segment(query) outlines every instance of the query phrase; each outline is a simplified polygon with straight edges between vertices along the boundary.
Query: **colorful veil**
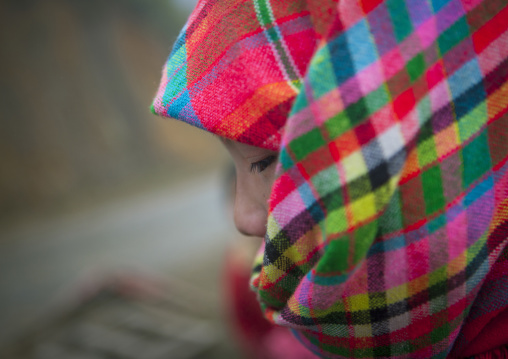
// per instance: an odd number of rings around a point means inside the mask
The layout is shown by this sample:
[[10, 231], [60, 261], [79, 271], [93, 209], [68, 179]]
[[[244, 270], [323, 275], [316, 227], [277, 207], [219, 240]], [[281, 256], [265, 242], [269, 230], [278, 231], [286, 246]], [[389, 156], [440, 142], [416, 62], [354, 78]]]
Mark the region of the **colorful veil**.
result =
[[266, 238], [254, 267], [252, 285], [268, 320], [290, 328], [310, 350], [325, 358], [435, 358], [472, 356], [508, 344], [508, 8], [504, 0], [201, 0], [180, 35], [166, 65], [153, 109], [156, 114], [176, 118], [233, 140], [280, 151], [277, 177], [272, 190]]

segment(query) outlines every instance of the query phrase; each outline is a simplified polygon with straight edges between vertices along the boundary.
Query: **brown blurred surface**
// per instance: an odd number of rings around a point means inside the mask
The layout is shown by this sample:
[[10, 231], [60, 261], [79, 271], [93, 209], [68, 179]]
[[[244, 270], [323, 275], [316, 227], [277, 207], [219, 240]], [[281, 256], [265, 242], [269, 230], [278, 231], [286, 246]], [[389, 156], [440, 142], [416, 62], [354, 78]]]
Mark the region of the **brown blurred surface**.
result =
[[162, 66], [170, 51], [170, 47], [187, 16], [186, 10], [175, 6], [173, 1], [151, 0], [49, 0], [41, 1], [19, 0], [1, 0], [0, 5], [0, 164], [0, 225], [30, 214], [62, 209], [132, 190], [138, 187], [181, 179], [187, 175], [215, 166], [221, 161], [222, 153], [211, 137], [186, 125], [153, 116], [149, 111], [151, 100], [157, 88]]
[[162, 66], [179, 31], [187, 17], [191, 1], [153, 0], [0, 0], [0, 322], [0, 350], [28, 338], [35, 332], [45, 330], [44, 325], [52, 326], [62, 312], [61, 299], [81, 289], [83, 276], [98, 281], [112, 273], [127, 275], [139, 272], [159, 278], [176, 278], [214, 294], [205, 299], [217, 311], [212, 319], [225, 348], [225, 326], [222, 315], [220, 281], [221, 261], [231, 227], [221, 209], [222, 169], [224, 165], [224, 152], [213, 137], [178, 121], [155, 117], [148, 112], [151, 100], [157, 89]]
[[111, 276], [95, 283], [93, 277], [81, 282], [81, 288], [76, 288], [72, 296], [60, 298], [59, 305], [52, 308], [18, 339], [0, 351], [0, 356], [13, 359], [156, 359], [241, 358], [236, 342], [232, 341], [224, 320], [224, 307], [220, 305], [213, 282], [217, 280], [210, 271], [210, 264], [213, 268], [217, 263], [205, 263], [206, 269], [198, 265], [194, 270], [201, 273], [196, 277], [192, 278], [196, 273], [185, 272], [185, 278], [178, 279], [174, 277], [161, 279], [156, 277], [139, 276], [134, 273], [125, 273], [119, 276]]

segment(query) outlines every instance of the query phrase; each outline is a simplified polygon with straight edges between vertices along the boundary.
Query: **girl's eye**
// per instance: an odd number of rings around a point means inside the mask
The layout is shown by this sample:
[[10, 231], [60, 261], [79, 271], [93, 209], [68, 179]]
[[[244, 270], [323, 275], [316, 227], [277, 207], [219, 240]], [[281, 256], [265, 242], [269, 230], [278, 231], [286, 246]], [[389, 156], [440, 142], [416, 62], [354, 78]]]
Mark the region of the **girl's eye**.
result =
[[250, 172], [255, 172], [260, 173], [262, 172], [273, 163], [274, 163], [276, 159], [276, 155], [271, 155], [257, 162], [251, 164]]

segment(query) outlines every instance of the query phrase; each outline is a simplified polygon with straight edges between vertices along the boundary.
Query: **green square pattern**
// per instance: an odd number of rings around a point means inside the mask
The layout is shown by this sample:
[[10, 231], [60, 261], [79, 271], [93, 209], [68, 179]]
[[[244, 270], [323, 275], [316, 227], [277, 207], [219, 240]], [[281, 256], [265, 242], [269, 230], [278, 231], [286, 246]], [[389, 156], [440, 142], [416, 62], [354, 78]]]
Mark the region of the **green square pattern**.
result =
[[349, 183], [348, 189], [348, 193], [351, 200], [352, 201], [353, 201], [362, 197], [367, 193], [370, 193], [372, 188], [371, 187], [371, 183], [368, 177], [369, 176], [362, 176]]
[[430, 235], [446, 225], [447, 221], [446, 222], [446, 217], [444, 214], [437, 217], [428, 223], [428, 229]]
[[349, 105], [346, 109], [346, 113], [350, 121], [353, 126], [358, 124], [364, 120], [368, 115], [369, 114], [367, 108], [365, 101], [367, 101], [363, 97], [355, 103]]
[[398, 44], [409, 35], [413, 29], [407, 9], [406, 5], [406, 1], [402, 0], [389, 0], [385, 2], [392, 21], [392, 22], [396, 39], [397, 39]]
[[436, 161], [437, 159], [437, 154], [434, 137], [428, 137], [427, 139], [419, 143], [417, 149], [418, 157], [418, 161], [421, 168], [422, 168]]
[[428, 290], [430, 298], [436, 298], [443, 294], [447, 292], [448, 282], [445, 280], [434, 283], [433, 285], [430, 285]]
[[[181, 70], [177, 71], [172, 80], [174, 84], [178, 84], [178, 86], [167, 86], [163, 98], [163, 106], [167, 106], [173, 98], [177, 96], [181, 91], [187, 87], [187, 63], [184, 63]], [[186, 56], [185, 50], [185, 46], [182, 46], [174, 56]]]
[[354, 252], [353, 262], [357, 263], [365, 257], [375, 238], [377, 233], [377, 223], [373, 222], [372, 222], [360, 227], [355, 231]]
[[388, 358], [392, 356], [390, 346], [375, 346], [373, 349], [374, 353], [374, 357], [378, 358], [385, 357], [383, 358]]
[[398, 189], [396, 189], [391, 198], [388, 204], [379, 221], [379, 236], [383, 236], [387, 234], [393, 233], [403, 228], [402, 211], [400, 205], [400, 199], [399, 197], [400, 193]]
[[300, 161], [305, 158], [308, 154], [313, 152], [326, 144], [318, 128], [314, 128], [314, 129], [294, 140], [289, 144], [290, 148], [294, 154], [297, 161]]
[[[289, 274], [280, 279], [279, 283], [281, 288], [288, 293], [294, 292], [296, 284], [299, 280], [293, 274]], [[285, 256], [280, 256], [281, 261], [286, 262], [287, 264], [288, 260]], [[304, 270], [303, 267], [302, 270]]]
[[380, 109], [388, 103], [389, 99], [387, 88], [386, 84], [383, 84], [375, 90], [371, 92], [365, 97], [367, 109], [369, 114], [370, 115], [374, 113]]
[[330, 194], [332, 195], [326, 196], [323, 200], [324, 204], [327, 211], [330, 212], [339, 208], [343, 207], [343, 197], [338, 195]]
[[337, 88], [337, 84], [335, 80], [336, 77], [334, 71], [328, 47], [324, 47], [318, 51], [312, 61], [312, 66], [310, 66], [310, 70], [308, 76], [313, 93], [313, 98], [318, 99], [329, 92]]
[[309, 95], [305, 92], [307, 91], [305, 86], [301, 86], [300, 89], [301, 93], [298, 97], [297, 95], [296, 98], [293, 104], [291, 112], [289, 116], [289, 117], [292, 115], [297, 113], [306, 108], [308, 108], [309, 104], [307, 99]]
[[450, 325], [449, 323], [445, 323], [444, 325], [435, 329], [431, 332], [431, 340], [433, 344], [434, 344], [438, 343], [446, 338], [452, 330], [451, 331]]
[[325, 227], [325, 231], [327, 235], [339, 233], [344, 232], [347, 228], [347, 217], [345, 211], [346, 210], [342, 207], [330, 212], [329, 212], [327, 217], [324, 221]]
[[411, 80], [411, 82], [413, 82], [419, 78], [423, 73], [425, 69], [425, 61], [422, 53], [419, 53], [412, 59], [407, 63], [406, 68]]
[[466, 253], [467, 263], [470, 263], [473, 259], [477, 257], [480, 252], [481, 251], [485, 249], [484, 247], [486, 240], [487, 233], [483, 233], [483, 234], [479, 239], [478, 241], [473, 243], [467, 250]]
[[483, 125], [487, 122], [488, 118], [487, 110], [487, 106], [486, 102], [482, 102], [471, 111], [461, 118], [459, 122], [458, 121], [459, 134], [461, 142], [464, 142], [480, 130]]
[[285, 147], [283, 147], [280, 153], [279, 158], [280, 161], [284, 170], [288, 170], [294, 166], [294, 163], [287, 151]]
[[353, 356], [351, 357], [358, 358], [372, 358], [373, 356], [373, 349], [371, 348], [362, 348], [358, 349], [354, 349], [353, 352]]
[[328, 274], [336, 272], [341, 272], [347, 269], [347, 261], [349, 250], [349, 239], [347, 235], [331, 241], [328, 245], [321, 260], [319, 261], [316, 269], [317, 273], [326, 273]]
[[428, 215], [432, 214], [437, 211], [444, 208], [445, 204], [445, 198], [444, 198], [440, 167], [436, 165], [423, 172], [421, 176], [423, 190], [424, 194], [424, 198], [426, 207], [426, 214]]
[[347, 131], [351, 128], [351, 124], [345, 112], [341, 112], [325, 122], [325, 127], [327, 130], [330, 139], [333, 140]]
[[[344, 357], [351, 357], [351, 352], [349, 348], [343, 347], [327, 344], [322, 343], [318, 343], [319, 347], [323, 348], [323, 351], [338, 355]], [[314, 339], [314, 336], [310, 337]]]
[[429, 308], [429, 310], [431, 314], [435, 314], [443, 311], [447, 309], [448, 305], [447, 295], [440, 293], [440, 295], [431, 300]]
[[[327, 210], [338, 208], [338, 206], [342, 206], [342, 196], [336, 195], [331, 195], [329, 200], [326, 199], [328, 194], [332, 192], [337, 189], [337, 184], [340, 183], [338, 174], [336, 166], [332, 165], [326, 169], [322, 170], [312, 177], [311, 181], [313, 186], [318, 192], [321, 198], [323, 198], [326, 206]], [[327, 204], [332, 202], [336, 202], [340, 204], [332, 208], [328, 207]]]
[[267, 31], [266, 31], [271, 41], [271, 42], [275, 42], [280, 40], [280, 37], [278, 33], [274, 27], [270, 27], [272, 28], [268, 28]]
[[464, 169], [463, 174], [463, 182], [466, 189], [475, 181], [487, 172], [491, 167], [490, 155], [483, 156], [480, 154], [489, 154], [489, 149], [487, 135], [485, 130], [479, 135], [463, 148], [462, 152]]
[[431, 103], [428, 95], [424, 97], [418, 102], [418, 103], [416, 107], [417, 109], [419, 122], [421, 126], [422, 125], [427, 121], [429, 121], [432, 111]]
[[259, 294], [261, 299], [262, 299], [261, 305], [265, 307], [265, 308], [262, 309], [265, 310], [266, 307], [271, 306], [275, 307], [283, 305], [283, 302], [274, 297], [271, 296], [264, 292], [260, 292]]
[[432, 271], [429, 275], [429, 286], [432, 286], [447, 280], [447, 270], [446, 266], [444, 266]]
[[411, 351], [407, 342], [403, 342], [399, 343], [392, 343], [391, 346], [391, 351], [392, 356], [404, 355]]
[[421, 128], [418, 137], [418, 146], [423, 142], [427, 140], [428, 139], [433, 137], [433, 130], [432, 126], [431, 121], [427, 121]]
[[467, 36], [470, 34], [468, 26], [465, 17], [462, 17], [439, 36], [438, 41], [439, 46], [442, 56], [459, 43]]
[[327, 235], [339, 233], [344, 232], [347, 228], [347, 223], [346, 212], [343, 206], [342, 207], [330, 212], [327, 217], [324, 221], [325, 225], [325, 231]]

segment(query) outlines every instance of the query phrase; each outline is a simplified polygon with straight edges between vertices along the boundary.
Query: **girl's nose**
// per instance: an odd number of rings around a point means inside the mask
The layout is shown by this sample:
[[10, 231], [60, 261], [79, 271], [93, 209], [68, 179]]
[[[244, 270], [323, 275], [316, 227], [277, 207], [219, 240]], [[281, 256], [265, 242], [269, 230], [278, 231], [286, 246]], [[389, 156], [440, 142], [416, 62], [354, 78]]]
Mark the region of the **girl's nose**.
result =
[[246, 236], [254, 236], [263, 238], [266, 232], [267, 210], [266, 205], [255, 195], [257, 194], [247, 190], [242, 184], [237, 182], [237, 186], [235, 198], [234, 215], [234, 220], [237, 230]]

